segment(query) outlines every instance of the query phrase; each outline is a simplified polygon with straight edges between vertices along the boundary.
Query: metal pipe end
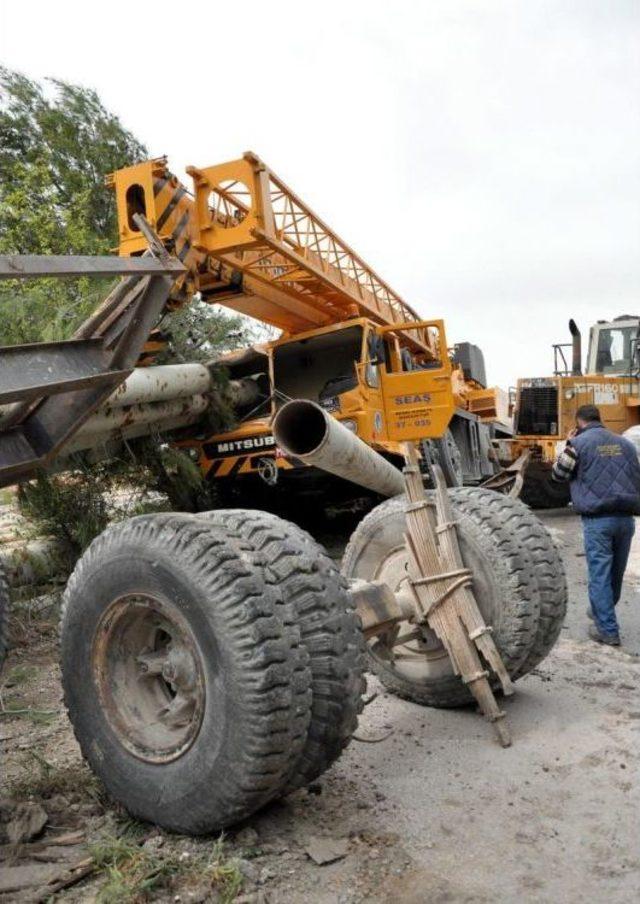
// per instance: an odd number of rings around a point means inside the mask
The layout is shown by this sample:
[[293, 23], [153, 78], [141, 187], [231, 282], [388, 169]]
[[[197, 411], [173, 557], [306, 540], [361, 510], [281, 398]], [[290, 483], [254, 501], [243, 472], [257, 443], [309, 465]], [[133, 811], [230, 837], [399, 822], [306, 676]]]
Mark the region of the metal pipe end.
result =
[[321, 448], [326, 438], [328, 431], [327, 416], [323, 409], [313, 401], [301, 399], [289, 401], [279, 409], [274, 418], [272, 427], [276, 445], [288, 454], [295, 456], [302, 456], [312, 454]]

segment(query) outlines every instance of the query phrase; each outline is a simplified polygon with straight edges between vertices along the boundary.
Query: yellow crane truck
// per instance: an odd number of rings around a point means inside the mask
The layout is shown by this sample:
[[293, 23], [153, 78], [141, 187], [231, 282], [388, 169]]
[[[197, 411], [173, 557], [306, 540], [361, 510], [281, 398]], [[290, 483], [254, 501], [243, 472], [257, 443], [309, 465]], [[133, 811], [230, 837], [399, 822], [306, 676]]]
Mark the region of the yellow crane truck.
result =
[[[241, 159], [202, 169], [190, 168], [194, 189], [193, 195], [168, 170], [166, 158], [153, 159], [113, 173], [107, 181], [116, 193], [120, 255], [138, 255], [147, 246], [133, 216], [140, 212], [188, 269], [173, 288], [170, 307], [187, 303], [195, 291], [207, 302], [222, 304], [282, 331], [275, 340], [221, 358], [231, 380], [242, 381], [245, 390], [235, 404], [236, 424], [224, 432], [194, 437], [184, 443], [226, 500], [237, 494], [265, 505], [277, 490], [320, 493], [325, 500], [348, 486], [281, 452], [275, 443], [270, 424], [277, 408], [289, 398], [305, 398], [318, 403], [373, 448], [399, 464], [402, 450], [388, 428], [395, 409], [385, 402], [385, 384], [390, 373], [437, 368], [446, 340], [442, 322], [425, 321], [404, 301], [271, 170], [255, 155], [247, 152]], [[482, 352], [465, 341], [450, 350], [449, 378], [455, 402], [453, 415], [434, 438], [433, 424], [425, 422], [422, 462], [427, 472], [431, 462], [440, 463], [449, 485], [477, 483], [495, 472], [490, 439], [511, 434], [507, 401], [502, 390], [487, 387]], [[393, 406], [411, 406], [422, 400], [398, 396]]]
[[[457, 410], [443, 321], [418, 321], [354, 254], [330, 242], [322, 254], [301, 240], [292, 248], [253, 203], [238, 208], [236, 197], [220, 225], [210, 195], [229, 199], [221, 177], [239, 179], [264, 198], [270, 176], [254, 158], [234, 167], [194, 172], [196, 217], [183, 217], [190, 231], [169, 251], [142, 214], [150, 215], [160, 231], [170, 218], [154, 216], [153, 200], [164, 188], [161, 175], [147, 166], [148, 181], [129, 185], [131, 239], [141, 256], [99, 257], [0, 256], [0, 279], [96, 275], [123, 277], [69, 341], [0, 348], [0, 488], [31, 479], [41, 470], [63, 465], [69, 454], [144, 435], [180, 442], [206, 432], [202, 422], [216, 402], [211, 372], [200, 364], [137, 367], [148, 337], [197, 272], [199, 285], [251, 309], [253, 296], [243, 297], [255, 281], [278, 321], [284, 310], [317, 319], [315, 330], [330, 326], [328, 308], [359, 297], [353, 315], [364, 335], [363, 387], [376, 393], [370, 425], [357, 425], [369, 442], [303, 394], [278, 408], [273, 427], [283, 451], [390, 498], [372, 511], [352, 534], [341, 572], [318, 544], [296, 525], [261, 511], [219, 509], [202, 513], [165, 512], [140, 515], [110, 526], [84, 551], [68, 581], [62, 601], [60, 648], [64, 701], [83, 754], [110, 794], [137, 817], [182, 833], [210, 833], [247, 818], [263, 805], [316, 779], [335, 761], [353, 736], [363, 703], [365, 663], [390, 691], [429, 706], [458, 706], [483, 698], [492, 721], [502, 717], [488, 684], [511, 692], [511, 682], [535, 668], [558, 638], [567, 604], [562, 562], [550, 535], [525, 505], [483, 488], [446, 488], [435, 465], [436, 490], [426, 497], [413, 444], [442, 437]], [[371, 446], [375, 442], [404, 444], [405, 475]], [[0, 572], [0, 662], [7, 642], [8, 585]], [[300, 230], [303, 220], [292, 211], [286, 229]], [[367, 368], [377, 366], [379, 385], [368, 385]], [[365, 336], [375, 334], [375, 366]], [[338, 394], [342, 421], [352, 415]], [[402, 355], [407, 348], [417, 366], [407, 367]], [[192, 249], [201, 266], [186, 263]]]
[[640, 341], [640, 318], [636, 315], [622, 315], [610, 321], [599, 321], [590, 328], [585, 373], [582, 366], [581, 332], [573, 319], [569, 321], [572, 343], [554, 343], [554, 376], [518, 379], [516, 392], [513, 439], [494, 441], [497, 456], [502, 461], [512, 462], [507, 470], [485, 482], [485, 486], [506, 489], [519, 489], [522, 500], [534, 508], [550, 508], [565, 506], [570, 499], [567, 484], [554, 483], [551, 478], [551, 469], [559, 448], [563, 446], [568, 433], [575, 425], [575, 414], [578, 407], [587, 403], [598, 406], [604, 425], [618, 434], [640, 423], [640, 359], [638, 353]]

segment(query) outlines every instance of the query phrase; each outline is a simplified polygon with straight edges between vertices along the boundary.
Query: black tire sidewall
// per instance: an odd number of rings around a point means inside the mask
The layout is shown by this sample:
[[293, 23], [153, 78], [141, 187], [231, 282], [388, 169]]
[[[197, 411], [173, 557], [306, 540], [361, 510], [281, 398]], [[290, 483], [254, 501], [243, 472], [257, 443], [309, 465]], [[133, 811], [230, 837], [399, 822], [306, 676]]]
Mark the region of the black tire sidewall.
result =
[[[99, 565], [85, 572], [75, 586], [73, 596], [65, 610], [61, 628], [61, 648], [65, 699], [73, 725], [86, 757], [115, 799], [124, 802], [133, 815], [180, 831], [197, 832], [210, 830], [212, 811], [226, 812], [226, 823], [235, 820], [234, 789], [243, 781], [241, 752], [252, 743], [251, 712], [243, 708], [242, 661], [233, 653], [233, 646], [219, 641], [229, 637], [229, 624], [223, 615], [225, 590], [221, 594], [218, 606], [204, 606], [201, 589], [194, 583], [194, 573], [186, 575], [177, 556], [173, 562], [167, 550], [150, 548], [149, 537], [142, 544], [128, 543], [126, 550], [116, 550], [104, 556]], [[179, 608], [195, 639], [204, 676], [206, 700], [200, 730], [189, 749], [173, 761], [156, 764], [138, 758], [120, 743], [104, 713], [91, 664], [95, 632], [107, 607], [116, 599], [132, 592], [145, 593], [170, 602], [179, 601]], [[251, 587], [249, 578], [247, 589], [258, 595], [260, 587]]]

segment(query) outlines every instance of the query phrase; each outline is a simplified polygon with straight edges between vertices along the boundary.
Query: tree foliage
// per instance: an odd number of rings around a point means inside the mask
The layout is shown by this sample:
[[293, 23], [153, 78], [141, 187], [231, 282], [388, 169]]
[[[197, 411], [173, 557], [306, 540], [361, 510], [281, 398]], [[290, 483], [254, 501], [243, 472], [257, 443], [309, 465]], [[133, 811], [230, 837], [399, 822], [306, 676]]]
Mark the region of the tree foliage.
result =
[[[105, 187], [105, 175], [150, 156], [143, 144], [106, 109], [95, 91], [50, 78], [43, 85], [0, 66], [0, 254], [107, 254], [117, 245], [117, 219], [113, 193]], [[89, 467], [77, 460], [71, 473], [53, 477], [44, 475], [21, 489], [20, 504], [44, 532], [66, 537], [74, 551], [80, 552], [114, 515], [107, 503], [116, 488], [137, 486], [142, 494], [162, 492], [175, 507], [191, 510], [214, 504], [198, 469], [186, 455], [149, 441], [137, 442], [137, 457], [109, 461]], [[0, 281], [0, 346], [67, 338], [107, 294], [109, 281], [84, 278]], [[179, 311], [165, 315], [160, 326], [169, 343], [158, 361], [204, 361], [259, 337], [246, 318], [225, 313], [196, 299]], [[221, 408], [209, 413], [221, 421], [230, 414]]]
[[[148, 151], [102, 104], [95, 91], [53, 79], [41, 85], [16, 72], [0, 67], [0, 253], [79, 254], [105, 254], [116, 244], [115, 204], [104, 184], [105, 174], [144, 158]], [[0, 345], [67, 337], [105, 292], [105, 285], [89, 279], [6, 282], [0, 288]]]
[[[95, 91], [50, 78], [42, 85], [0, 66], [0, 254], [106, 254], [117, 244], [117, 222], [113, 193], [104, 186], [105, 175], [150, 156], [142, 143], [103, 105]], [[49, 279], [0, 283], [0, 345], [67, 338], [107, 293], [109, 286], [105, 280], [87, 279]], [[202, 303], [195, 302], [165, 319], [163, 326], [171, 341], [162, 361], [207, 360], [226, 349], [255, 340], [253, 331], [241, 317], [229, 315]]]

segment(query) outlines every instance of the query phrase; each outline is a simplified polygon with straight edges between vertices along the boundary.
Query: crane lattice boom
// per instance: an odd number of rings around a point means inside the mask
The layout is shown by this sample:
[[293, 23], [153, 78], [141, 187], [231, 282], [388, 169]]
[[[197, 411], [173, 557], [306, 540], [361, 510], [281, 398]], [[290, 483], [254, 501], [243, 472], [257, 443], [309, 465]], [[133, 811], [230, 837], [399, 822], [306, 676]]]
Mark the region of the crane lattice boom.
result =
[[194, 197], [168, 171], [165, 158], [155, 159], [114, 173], [109, 180], [116, 189], [120, 227], [120, 251], [124, 254], [140, 253], [147, 245], [132, 219], [133, 213], [143, 213], [163, 240], [173, 242], [177, 256], [185, 263], [196, 286], [208, 300], [217, 301], [292, 333], [338, 323], [355, 316], [365, 316], [382, 325], [404, 325], [404, 340], [418, 352], [431, 352], [432, 342], [426, 330], [409, 326], [421, 319], [417, 313], [396, 293], [281, 180], [255, 155], [247, 152], [241, 159], [202, 169], [188, 168], [194, 183]]

